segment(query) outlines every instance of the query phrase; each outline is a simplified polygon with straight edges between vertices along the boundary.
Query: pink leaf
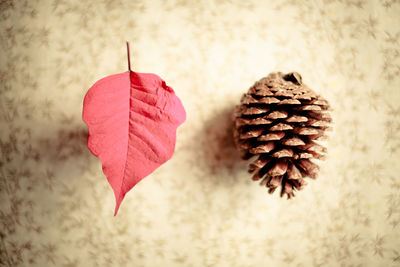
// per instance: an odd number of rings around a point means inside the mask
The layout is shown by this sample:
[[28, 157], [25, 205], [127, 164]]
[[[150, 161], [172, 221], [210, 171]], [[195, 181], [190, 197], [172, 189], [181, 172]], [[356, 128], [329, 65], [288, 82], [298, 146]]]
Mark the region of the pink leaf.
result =
[[139, 182], [172, 157], [175, 147], [177, 127], [185, 121], [186, 115], [183, 105], [172, 89], [161, 78], [154, 74], [140, 73], [130, 71], [109, 76], [98, 81], [90, 88], [85, 97], [83, 105], [83, 119], [89, 129], [88, 148], [102, 163], [103, 171], [113, 189], [116, 199], [115, 216], [117, 213], [120, 205], [126, 193]]

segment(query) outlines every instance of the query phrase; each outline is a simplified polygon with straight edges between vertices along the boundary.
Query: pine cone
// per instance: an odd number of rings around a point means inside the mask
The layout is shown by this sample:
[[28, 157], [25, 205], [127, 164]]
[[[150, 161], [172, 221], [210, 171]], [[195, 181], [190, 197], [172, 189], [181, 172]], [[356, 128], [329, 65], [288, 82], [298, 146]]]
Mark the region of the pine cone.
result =
[[237, 147], [243, 154], [243, 159], [249, 159], [254, 156], [258, 156], [256, 160], [249, 165], [248, 171], [253, 174], [253, 180], [261, 180], [260, 184], [269, 187], [269, 193], [273, 193], [280, 184], [281, 186], [281, 197], [286, 194], [288, 199], [294, 196], [294, 191], [302, 189], [308, 183], [304, 180], [305, 176], [316, 179], [319, 167], [310, 159], [323, 159], [327, 149], [314, 141], [326, 139], [325, 131], [331, 121], [331, 117], [327, 111], [330, 110], [328, 102], [304, 84], [300, 75], [296, 72], [285, 74], [278, 72], [271, 74], [255, 83], [241, 99], [241, 105], [237, 106], [234, 115], [235, 124], [234, 131], [234, 139]]

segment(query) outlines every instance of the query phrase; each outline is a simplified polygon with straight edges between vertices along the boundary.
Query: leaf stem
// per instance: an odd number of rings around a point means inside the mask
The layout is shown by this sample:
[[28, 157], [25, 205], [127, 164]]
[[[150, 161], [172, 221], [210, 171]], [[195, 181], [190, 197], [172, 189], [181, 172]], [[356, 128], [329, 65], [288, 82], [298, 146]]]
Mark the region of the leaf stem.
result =
[[131, 71], [130, 58], [130, 50], [129, 43], [130, 42], [126, 41], [127, 48], [127, 52], [128, 66], [129, 71]]

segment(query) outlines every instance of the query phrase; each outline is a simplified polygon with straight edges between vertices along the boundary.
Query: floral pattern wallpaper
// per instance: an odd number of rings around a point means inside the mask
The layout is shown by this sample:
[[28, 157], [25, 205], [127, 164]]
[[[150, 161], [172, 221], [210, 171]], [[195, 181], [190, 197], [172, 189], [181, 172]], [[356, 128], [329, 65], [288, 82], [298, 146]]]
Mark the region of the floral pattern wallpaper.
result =
[[[255, 0], [205, 1], [170, 0], [139, 1], [123, 0], [82, 1], [74, 0], [1, 0], [0, 12], [0, 266], [299, 266], [400, 266], [400, 1], [396, 0], [281, 0], [259, 1]], [[333, 130], [326, 144], [329, 151], [327, 159], [321, 163], [320, 176], [291, 200], [281, 199], [277, 194], [269, 195], [266, 189], [253, 182], [232, 143], [231, 114], [240, 97], [254, 82], [273, 71], [296, 71], [302, 74], [305, 83], [329, 100], [333, 108]], [[108, 75], [127, 71], [125, 40], [131, 42], [131, 60], [133, 71], [158, 73], [184, 102], [188, 120], [178, 131], [176, 151], [172, 159], [138, 184], [126, 197], [117, 216], [112, 216], [115, 202], [112, 190], [102, 172], [100, 161], [91, 154], [86, 146], [88, 131], [81, 118], [83, 96], [94, 82]]]

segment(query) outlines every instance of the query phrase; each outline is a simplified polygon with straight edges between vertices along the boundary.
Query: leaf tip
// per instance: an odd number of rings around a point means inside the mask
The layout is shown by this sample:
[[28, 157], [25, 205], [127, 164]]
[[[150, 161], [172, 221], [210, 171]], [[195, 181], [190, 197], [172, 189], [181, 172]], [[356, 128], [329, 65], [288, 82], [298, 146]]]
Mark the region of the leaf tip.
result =
[[115, 208], [114, 215], [114, 217], [117, 215], [119, 208], [120, 205], [118, 203]]
[[116, 203], [115, 207], [114, 216], [116, 216], [118, 212], [119, 208], [124, 197], [124, 195], [121, 196], [120, 194], [115, 194], [116, 198]]

